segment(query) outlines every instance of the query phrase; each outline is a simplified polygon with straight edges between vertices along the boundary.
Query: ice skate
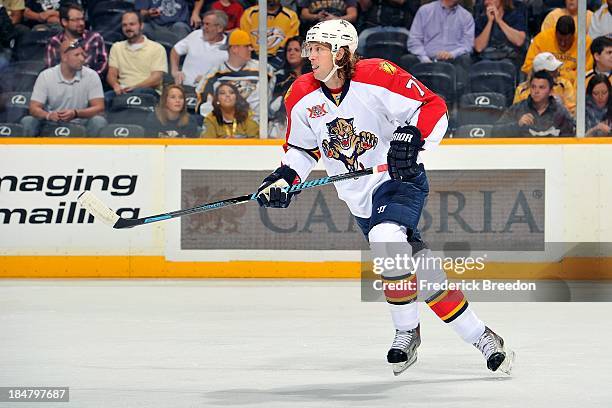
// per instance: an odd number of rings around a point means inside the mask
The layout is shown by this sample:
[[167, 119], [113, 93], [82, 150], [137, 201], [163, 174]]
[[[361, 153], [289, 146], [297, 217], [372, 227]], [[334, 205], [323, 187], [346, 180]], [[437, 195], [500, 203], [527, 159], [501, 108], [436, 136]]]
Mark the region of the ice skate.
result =
[[484, 332], [474, 345], [477, 349], [481, 351], [487, 361], [487, 366], [491, 371], [495, 371], [499, 370], [509, 375], [510, 374], [515, 357], [515, 352], [504, 346], [504, 342], [503, 338], [495, 333], [486, 326]]
[[395, 338], [387, 355], [387, 360], [392, 366], [393, 372], [396, 377], [416, 362], [417, 358], [417, 349], [420, 344], [420, 326], [417, 326], [417, 328], [406, 331], [396, 330]]

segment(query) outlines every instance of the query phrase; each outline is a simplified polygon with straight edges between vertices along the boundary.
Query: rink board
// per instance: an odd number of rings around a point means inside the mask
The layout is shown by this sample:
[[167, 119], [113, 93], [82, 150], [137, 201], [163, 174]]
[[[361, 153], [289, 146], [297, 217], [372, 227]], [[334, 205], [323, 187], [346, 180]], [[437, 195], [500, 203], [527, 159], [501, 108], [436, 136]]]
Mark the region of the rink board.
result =
[[[333, 186], [303, 193], [289, 211], [266, 212], [251, 204], [127, 230], [113, 230], [81, 214], [75, 203], [78, 193], [86, 186], [113, 208], [140, 217], [250, 192], [265, 173], [278, 166], [281, 150], [278, 141], [226, 141], [131, 139], [4, 139], [0, 157], [0, 277], [221, 277], [304, 278], [358, 278], [360, 273], [360, 250], [366, 245], [344, 205], [335, 196]], [[531, 139], [494, 139], [490, 140], [447, 140], [438, 150], [422, 154], [431, 179], [430, 199], [422, 225], [427, 239], [434, 242], [470, 242], [475, 247], [485, 246], [491, 257], [485, 271], [461, 277], [603, 279], [612, 279], [611, 259], [601, 252], [568, 254], [548, 250], [536, 255], [521, 252], [552, 242], [612, 243], [612, 222], [609, 217], [612, 189], [604, 176], [612, 171], [612, 139]]]

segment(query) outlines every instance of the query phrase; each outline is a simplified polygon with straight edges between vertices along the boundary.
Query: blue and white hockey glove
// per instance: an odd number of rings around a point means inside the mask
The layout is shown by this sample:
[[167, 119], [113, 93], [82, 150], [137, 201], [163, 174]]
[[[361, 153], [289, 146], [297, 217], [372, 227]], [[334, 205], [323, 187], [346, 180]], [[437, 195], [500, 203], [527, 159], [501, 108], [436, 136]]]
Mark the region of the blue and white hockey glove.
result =
[[286, 193], [285, 190], [292, 185], [300, 182], [300, 179], [297, 173], [292, 169], [286, 165], [282, 165], [271, 174], [264, 179], [258, 190], [257, 201], [261, 207], [283, 208], [287, 208], [291, 201], [292, 196], [299, 193]]
[[419, 151], [423, 150], [424, 141], [421, 138], [421, 133], [417, 127], [409, 125], [398, 127], [394, 132], [387, 156], [388, 171], [392, 179], [403, 181], [409, 181], [421, 171], [417, 162], [417, 158]]

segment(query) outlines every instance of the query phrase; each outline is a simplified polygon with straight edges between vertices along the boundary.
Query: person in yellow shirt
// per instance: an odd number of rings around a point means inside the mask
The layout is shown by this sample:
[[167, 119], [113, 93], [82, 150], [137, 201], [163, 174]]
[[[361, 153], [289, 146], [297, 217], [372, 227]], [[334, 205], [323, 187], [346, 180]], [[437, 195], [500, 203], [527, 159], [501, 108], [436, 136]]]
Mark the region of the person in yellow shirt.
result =
[[[550, 52], [559, 60], [564, 62], [560, 69], [560, 76], [571, 82], [575, 88], [577, 73], [577, 38], [575, 34], [576, 30], [574, 20], [568, 16], [562, 16], [557, 23], [555, 29], [550, 29], [539, 33], [533, 40], [529, 48], [523, 65], [521, 69], [527, 75], [532, 71], [534, 58], [539, 54], [543, 52]], [[593, 63], [593, 56], [587, 51], [590, 47], [591, 43], [591, 39], [588, 35], [586, 38], [586, 71], [592, 69]]]
[[222, 83], [216, 90], [213, 100], [213, 111], [208, 114], [205, 118], [204, 123], [205, 128], [201, 135], [202, 138], [257, 138], [259, 135], [259, 127], [252, 117], [252, 113], [249, 109], [249, 105], [246, 101], [240, 94], [235, 86], [229, 83]]
[[[554, 29], [559, 18], [563, 16], [569, 16], [573, 18], [576, 26], [578, 25], [577, 20], [578, 4], [578, 0], [565, 0], [566, 8], [556, 8], [549, 12], [542, 23], [541, 28], [541, 32], [550, 29]], [[591, 24], [591, 20], [593, 15], [593, 11], [587, 10], [586, 20], [587, 32], [589, 31]]]
[[[268, 0], [267, 5], [267, 48], [269, 57], [276, 57], [279, 50], [284, 48], [287, 40], [292, 37], [298, 35], [300, 22], [297, 13], [289, 8], [281, 6], [280, 0]], [[240, 20], [240, 28], [250, 34], [252, 48], [258, 53], [259, 49], [258, 28], [259, 6], [255, 5], [246, 9]], [[278, 55], [279, 58], [271, 58], [269, 63], [277, 68], [279, 68], [283, 61], [282, 55]]]
[[544, 71], [548, 71], [551, 75], [554, 81], [552, 91], [552, 95], [558, 98], [573, 116], [575, 114], [576, 100], [576, 94], [574, 86], [566, 79], [560, 77], [559, 69], [564, 63], [555, 58], [553, 54], [549, 52], [544, 52], [539, 54], [534, 58], [533, 65], [533, 70], [529, 77], [526, 81], [519, 84], [516, 89], [513, 104], [520, 102], [528, 98], [530, 94], [530, 80], [534, 72]]

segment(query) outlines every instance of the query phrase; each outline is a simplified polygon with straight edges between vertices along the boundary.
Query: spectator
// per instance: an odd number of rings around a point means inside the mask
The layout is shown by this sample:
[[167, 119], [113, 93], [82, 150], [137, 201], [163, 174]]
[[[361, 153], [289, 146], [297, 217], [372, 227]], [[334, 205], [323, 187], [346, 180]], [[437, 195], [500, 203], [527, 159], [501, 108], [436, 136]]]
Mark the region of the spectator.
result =
[[363, 19], [362, 30], [359, 35], [359, 40], [358, 53], [363, 55], [368, 37], [374, 33], [379, 32], [401, 32], [409, 36], [409, 28], [420, 4], [419, 0], [359, 0], [359, 3]]
[[46, 66], [47, 68], [58, 64], [61, 58], [61, 45], [65, 42], [72, 42], [77, 39], [81, 40], [86, 56], [85, 65], [94, 70], [101, 76], [107, 68], [107, 53], [103, 37], [98, 32], [89, 31], [85, 29], [85, 21], [83, 8], [75, 3], [60, 7], [60, 21], [64, 31], [52, 37], [47, 45], [45, 59]]
[[99, 132], [107, 123], [103, 116], [104, 110], [104, 98], [101, 80], [96, 72], [85, 66], [86, 54], [80, 41], [76, 40], [69, 44], [63, 42], [61, 52], [62, 52], [60, 64], [42, 71], [36, 80], [31, 97], [29, 111], [30, 115], [23, 118], [21, 122], [24, 127], [24, 135], [29, 137], [38, 136], [41, 126], [46, 122], [56, 123], [65, 122], [87, 126], [88, 136], [97, 136]]
[[[546, 51], [551, 52], [558, 60], [565, 61], [560, 70], [562, 77], [568, 79], [575, 86], [577, 74], [577, 63], [576, 59], [577, 55], [577, 39], [575, 35], [575, 27], [574, 20], [568, 16], [562, 16], [558, 21], [555, 29], [550, 29], [539, 33], [533, 40], [529, 48], [523, 65], [521, 69], [527, 75], [532, 69], [533, 61], [536, 55]], [[593, 59], [589, 52], [586, 57], [586, 71], [592, 69], [593, 63]], [[591, 39], [587, 35], [586, 42], [587, 49], [590, 47]]]
[[[556, 24], [560, 17], [565, 16], [569, 16], [573, 18], [575, 26], [577, 26], [578, 0], [565, 0], [566, 8], [556, 8], [549, 12], [542, 23], [541, 27], [541, 31], [552, 29], [556, 28]], [[592, 16], [593, 14], [591, 10], [587, 10], [586, 19], [587, 31], [588, 33], [591, 23]]]
[[438, 0], [422, 6], [418, 10], [410, 30], [410, 35], [408, 41], [408, 51], [417, 57], [422, 62], [443, 61], [452, 63], [457, 70], [457, 80], [459, 90], [463, 89], [467, 83], [468, 71], [471, 64], [470, 54], [474, 43], [474, 20], [471, 14], [464, 8], [458, 4], [458, 0]]
[[13, 25], [21, 24], [24, 16], [25, 4], [24, 0], [0, 0], [0, 6], [4, 7]]
[[259, 130], [258, 124], [252, 118], [252, 114], [249, 109], [249, 105], [246, 101], [240, 94], [235, 86], [229, 83], [223, 83], [216, 89], [213, 101], [214, 110], [207, 115], [204, 122], [205, 129], [201, 137], [208, 138], [258, 138]]
[[177, 41], [187, 36], [191, 31], [190, 23], [197, 24], [196, 22], [190, 20], [189, 3], [187, 0], [135, 0], [135, 8], [145, 20], [144, 31], [145, 35], [153, 40], [160, 41], [170, 35], [175, 36]]
[[187, 111], [185, 93], [181, 86], [172, 84], [163, 89], [159, 104], [147, 119], [148, 128], [147, 129], [148, 134], [154, 137], [171, 138], [193, 138], [198, 137], [198, 125], [193, 117]]
[[593, 40], [590, 47], [590, 51], [594, 61], [593, 69], [586, 73], [586, 77], [587, 83], [592, 76], [596, 74], [604, 74], [612, 83], [612, 39], [608, 37], [598, 37]]
[[[227, 21], [227, 17], [223, 12], [216, 10], [212, 10], [205, 13], [203, 20], [203, 28], [192, 32], [188, 36], [181, 40], [172, 48], [170, 56], [171, 70], [172, 75], [176, 84], [182, 85], [190, 87], [194, 87], [204, 78], [208, 76], [209, 71], [217, 67], [228, 59], [228, 53], [225, 46], [227, 38], [224, 32]], [[180, 56], [186, 56], [181, 69], [179, 69]]]
[[12, 50], [15, 38], [17, 34], [10, 17], [9, 16], [5, 7], [0, 2], [0, 72], [8, 66], [12, 56]]
[[590, 28], [588, 32], [591, 38], [594, 39], [601, 36], [612, 36], [612, 0], [607, 0], [594, 14], [591, 20], [591, 24]]
[[276, 82], [270, 106], [271, 116], [271, 125], [269, 129], [269, 137], [274, 138], [280, 138], [284, 137], [286, 125], [286, 113], [283, 101], [286, 93], [295, 80], [301, 75], [311, 71], [310, 62], [301, 56], [303, 39], [298, 36], [288, 39], [286, 45], [286, 49], [283, 67], [276, 73]]
[[[229, 36], [228, 43], [229, 47], [228, 54], [228, 61], [222, 64], [209, 75], [206, 79], [201, 81], [197, 88], [198, 104], [196, 109], [204, 117], [213, 110], [212, 100], [215, 90], [221, 83], [230, 82], [236, 87], [241, 95], [248, 103], [250, 108], [253, 112], [253, 119], [258, 121], [259, 115], [259, 61], [250, 58], [252, 49], [250, 37], [244, 30], [236, 29]], [[268, 92], [270, 99], [275, 83], [272, 67], [268, 66]]]
[[483, 59], [496, 60], [507, 59], [519, 66], [523, 59], [523, 55], [521, 55], [521, 48], [525, 43], [527, 28], [527, 12], [525, 7], [522, 2], [511, 0], [484, 0], [485, 11], [475, 21], [475, 35], [474, 48], [480, 58]]
[[356, 22], [358, 15], [357, 0], [298, 0], [298, 6], [300, 9], [301, 33], [305, 34], [309, 28], [321, 21], [333, 19], [341, 19], [346, 20], [352, 23]]
[[164, 47], [158, 43], [150, 40], [142, 34], [143, 26], [142, 19], [139, 13], [132, 11], [126, 11], [122, 17], [122, 30], [126, 40], [114, 43], [110, 51], [107, 81], [113, 90], [105, 93], [106, 104], [110, 106], [113, 96], [129, 93], [144, 93], [153, 95], [157, 97], [161, 90], [163, 73], [167, 71], [167, 59]]
[[[576, 94], [574, 86], [566, 79], [561, 77], [559, 69], [563, 63], [554, 57], [554, 55], [548, 52], [544, 52], [537, 55], [534, 59], [532, 72], [546, 71], [550, 73], [554, 81], [552, 95], [558, 98], [561, 103], [565, 106], [572, 115], [575, 115], [576, 99]], [[529, 96], [530, 90], [530, 84], [528, 79], [527, 81], [520, 83], [516, 89], [513, 103], [517, 103], [524, 100]]]
[[[281, 6], [280, 0], [267, 0], [267, 50], [269, 58], [269, 62], [273, 67], [278, 68], [281, 66], [283, 61], [282, 56], [287, 39], [298, 34], [300, 22], [298, 16], [293, 10]], [[243, 14], [240, 21], [240, 29], [250, 34], [252, 46], [257, 54], [259, 51], [259, 36], [258, 30], [259, 6], [255, 5], [247, 9]]]
[[495, 134], [505, 136], [537, 137], [550, 136], [574, 136], [574, 122], [568, 111], [552, 96], [553, 79], [548, 71], [537, 71], [530, 78], [530, 94], [528, 98], [508, 108], [499, 120], [495, 128]]
[[585, 136], [612, 136], [612, 86], [605, 75], [596, 74], [591, 77], [586, 90], [586, 127], [588, 130]]
[[61, 31], [59, 10], [60, 6], [60, 0], [26, 0], [25, 7], [25, 23], [34, 30], [54, 30]]
[[211, 10], [218, 10], [224, 12], [228, 18], [228, 22], [226, 26], [226, 31], [230, 31], [234, 29], [239, 27], [241, 18], [244, 11], [243, 7], [235, 0], [216, 0], [211, 6]]

